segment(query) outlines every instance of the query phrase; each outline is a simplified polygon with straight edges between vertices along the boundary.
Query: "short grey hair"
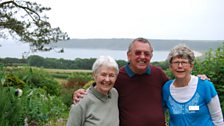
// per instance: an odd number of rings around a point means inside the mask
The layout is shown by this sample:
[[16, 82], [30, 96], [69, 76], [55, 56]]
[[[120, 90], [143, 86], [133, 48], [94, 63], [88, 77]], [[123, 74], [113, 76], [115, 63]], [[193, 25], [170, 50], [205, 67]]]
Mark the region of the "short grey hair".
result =
[[119, 70], [117, 62], [110, 56], [100, 56], [94, 63], [92, 67], [92, 71], [94, 74], [97, 73], [97, 72], [102, 66], [111, 67], [109, 68], [114, 68], [117, 75], [119, 72]]
[[129, 45], [127, 53], [129, 53], [130, 52], [132, 48], [134, 43], [137, 41], [143, 43], [147, 43], [153, 52], [153, 49], [149, 40], [145, 38], [140, 37], [135, 39], [129, 44]]
[[195, 57], [194, 53], [189, 47], [184, 44], [179, 44], [173, 48], [168, 55], [167, 60], [170, 65], [171, 63], [173, 59], [173, 58], [178, 57], [186, 59], [188, 59], [190, 64], [193, 64], [195, 59]]

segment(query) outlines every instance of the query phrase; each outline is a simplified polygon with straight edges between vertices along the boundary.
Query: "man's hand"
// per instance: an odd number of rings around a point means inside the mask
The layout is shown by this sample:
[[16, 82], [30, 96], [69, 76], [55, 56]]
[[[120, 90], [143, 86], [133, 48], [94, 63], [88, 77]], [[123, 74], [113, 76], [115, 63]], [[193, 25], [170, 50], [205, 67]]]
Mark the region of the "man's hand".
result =
[[200, 79], [205, 80], [210, 80], [210, 78], [209, 78], [204, 74], [199, 74], [197, 75]]
[[87, 94], [86, 90], [84, 89], [79, 89], [77, 90], [73, 93], [73, 103], [75, 104], [79, 102], [81, 98], [85, 97], [83, 96]]

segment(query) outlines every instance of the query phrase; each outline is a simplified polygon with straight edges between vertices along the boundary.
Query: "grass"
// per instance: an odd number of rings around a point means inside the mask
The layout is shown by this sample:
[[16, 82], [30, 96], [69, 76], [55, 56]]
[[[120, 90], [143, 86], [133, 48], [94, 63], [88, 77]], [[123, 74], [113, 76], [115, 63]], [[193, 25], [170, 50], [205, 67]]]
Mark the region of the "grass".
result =
[[64, 69], [51, 69], [45, 68], [43, 69], [51, 73], [67, 73], [80, 72], [91, 72], [91, 70], [78, 70]]
[[67, 120], [68, 119], [59, 118], [61, 119], [59, 119], [56, 121], [52, 121], [48, 123], [45, 125], [43, 126], [66, 126]]

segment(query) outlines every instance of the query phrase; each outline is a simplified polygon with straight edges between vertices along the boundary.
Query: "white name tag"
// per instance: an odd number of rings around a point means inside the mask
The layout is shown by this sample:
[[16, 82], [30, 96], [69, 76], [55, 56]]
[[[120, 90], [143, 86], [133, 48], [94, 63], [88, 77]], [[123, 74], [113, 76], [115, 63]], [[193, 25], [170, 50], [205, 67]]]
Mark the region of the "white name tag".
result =
[[189, 110], [192, 110], [190, 111], [194, 110], [193, 111], [198, 110], [199, 110], [199, 106], [189, 106]]

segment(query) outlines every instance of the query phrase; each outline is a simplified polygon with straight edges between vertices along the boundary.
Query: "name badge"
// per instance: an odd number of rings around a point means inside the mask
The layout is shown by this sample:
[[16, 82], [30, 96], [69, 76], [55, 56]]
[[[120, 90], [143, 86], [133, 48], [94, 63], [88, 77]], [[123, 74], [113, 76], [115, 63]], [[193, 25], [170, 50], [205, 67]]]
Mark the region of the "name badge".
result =
[[189, 106], [189, 110], [192, 111], [199, 110], [199, 106]]

